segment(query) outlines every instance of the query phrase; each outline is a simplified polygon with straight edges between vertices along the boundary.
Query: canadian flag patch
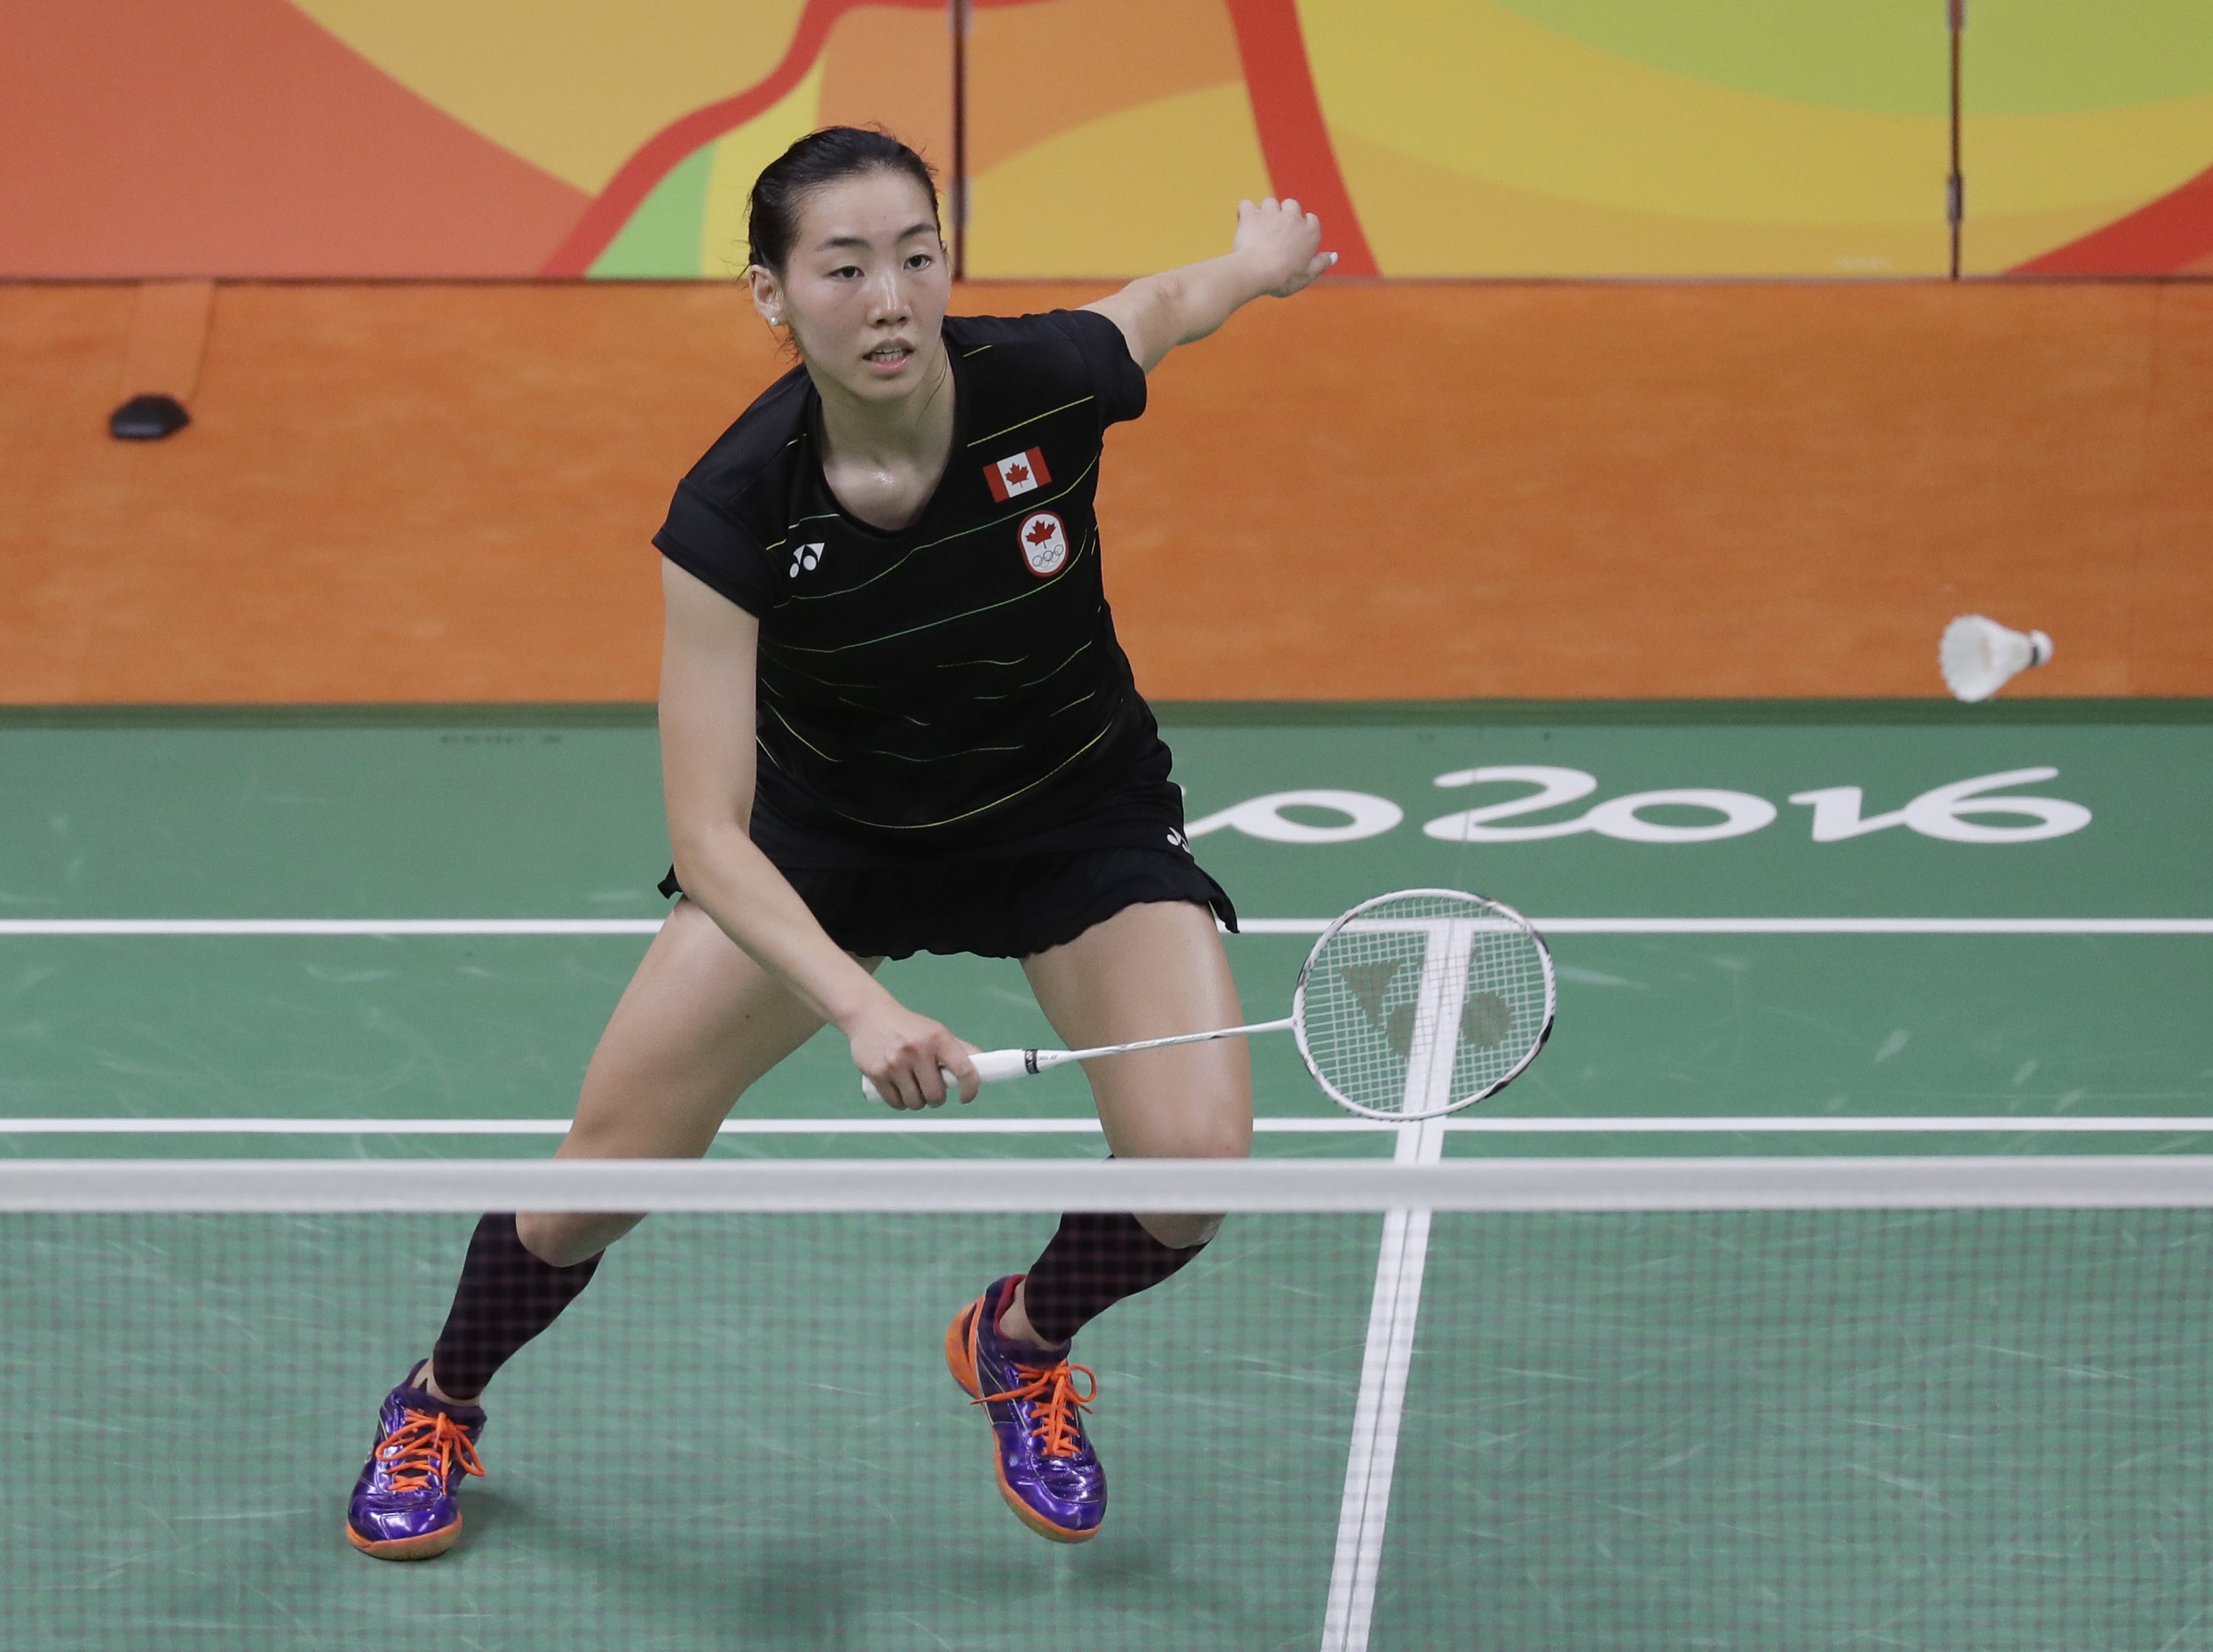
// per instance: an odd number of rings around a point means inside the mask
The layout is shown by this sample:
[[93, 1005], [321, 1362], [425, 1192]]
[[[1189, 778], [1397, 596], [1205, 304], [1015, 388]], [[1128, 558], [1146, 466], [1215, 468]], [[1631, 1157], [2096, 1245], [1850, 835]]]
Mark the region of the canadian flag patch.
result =
[[1055, 573], [1067, 559], [1069, 549], [1063, 521], [1055, 513], [1041, 512], [1030, 515], [1022, 524], [1018, 536], [1025, 560], [1033, 573], [1041, 577]]
[[1033, 448], [1024, 453], [985, 466], [985, 474], [994, 500], [1002, 503], [1052, 481], [1041, 448]]

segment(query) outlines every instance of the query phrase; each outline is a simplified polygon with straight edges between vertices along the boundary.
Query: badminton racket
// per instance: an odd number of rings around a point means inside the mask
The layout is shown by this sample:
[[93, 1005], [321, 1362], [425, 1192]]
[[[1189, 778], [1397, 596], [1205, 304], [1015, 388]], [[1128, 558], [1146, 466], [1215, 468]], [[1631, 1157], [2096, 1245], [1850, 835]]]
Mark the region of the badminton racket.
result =
[[[1041, 1073], [1064, 1064], [1235, 1037], [1290, 1031], [1311, 1076], [1336, 1103], [1357, 1115], [1391, 1121], [1416, 1120], [1452, 1113], [1494, 1094], [1526, 1069], [1550, 1036], [1556, 1005], [1555, 969], [1545, 940], [1521, 914], [1497, 901], [1460, 891], [1416, 888], [1373, 897], [1332, 920], [1315, 942], [1301, 970], [1289, 1018], [1082, 1050], [1008, 1049], [978, 1052], [970, 1058], [985, 1083]], [[863, 1079], [863, 1092], [872, 1101], [883, 1100], [871, 1081]]]

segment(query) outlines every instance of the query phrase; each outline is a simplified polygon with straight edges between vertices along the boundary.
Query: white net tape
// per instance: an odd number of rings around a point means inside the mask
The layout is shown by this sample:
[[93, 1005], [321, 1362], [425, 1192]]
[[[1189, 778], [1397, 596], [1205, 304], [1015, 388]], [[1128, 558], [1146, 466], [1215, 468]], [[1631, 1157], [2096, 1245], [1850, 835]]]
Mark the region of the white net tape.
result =
[[0, 1160], [0, 1211], [313, 1213], [519, 1210], [848, 1213], [1057, 1212], [1067, 1209], [1215, 1212], [1350, 1212], [1412, 1208], [1471, 1211], [1588, 1211], [1999, 1208], [2213, 1208], [2213, 1155], [2157, 1155], [1450, 1159], [1436, 1163], [1290, 1157], [1236, 1161], [1024, 1159], [393, 1160]]

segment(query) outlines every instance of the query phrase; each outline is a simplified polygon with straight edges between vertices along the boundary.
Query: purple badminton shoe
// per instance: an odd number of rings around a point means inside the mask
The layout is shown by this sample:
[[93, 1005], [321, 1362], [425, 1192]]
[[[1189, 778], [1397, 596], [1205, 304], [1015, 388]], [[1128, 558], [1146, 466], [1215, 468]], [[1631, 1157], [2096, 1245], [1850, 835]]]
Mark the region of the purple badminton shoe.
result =
[[[1083, 1431], [1081, 1414], [1096, 1396], [1096, 1377], [1088, 1369], [1069, 1363], [1067, 1344], [1056, 1350], [1037, 1350], [1003, 1338], [997, 1323], [1023, 1276], [998, 1280], [953, 1319], [947, 1332], [945, 1352], [953, 1376], [974, 1403], [985, 1406], [994, 1436], [996, 1471], [1003, 1496], [1016, 1516], [1039, 1534], [1058, 1542], [1078, 1543], [1094, 1536], [1106, 1513], [1106, 1489], [1103, 1468]], [[1073, 1379], [1078, 1372], [1091, 1386], [1079, 1393]]]
[[455, 1497], [464, 1478], [485, 1474], [474, 1448], [485, 1423], [485, 1413], [478, 1406], [448, 1405], [413, 1384], [424, 1368], [419, 1362], [383, 1402], [372, 1450], [353, 1490], [348, 1510], [348, 1536], [357, 1549], [378, 1558], [398, 1561], [427, 1559], [445, 1552], [458, 1539], [463, 1521]]

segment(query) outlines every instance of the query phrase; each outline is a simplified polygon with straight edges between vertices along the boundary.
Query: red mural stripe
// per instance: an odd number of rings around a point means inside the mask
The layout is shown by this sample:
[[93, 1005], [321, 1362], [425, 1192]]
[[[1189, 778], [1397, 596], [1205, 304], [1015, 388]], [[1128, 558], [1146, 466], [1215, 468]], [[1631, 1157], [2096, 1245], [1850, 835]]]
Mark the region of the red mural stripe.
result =
[[[589, 205], [540, 271], [545, 277], [583, 277], [657, 186], [698, 148], [757, 118], [791, 92], [820, 55], [832, 29], [844, 14], [868, 5], [909, 9], [943, 10], [946, 0], [809, 0], [783, 58], [767, 76], [741, 93], [695, 110], [656, 133], [628, 160]], [[1038, 0], [970, 0], [976, 8], [1039, 3]]]
[[698, 149], [771, 108], [797, 85], [820, 52], [835, 21], [863, 0], [809, 0], [784, 56], [767, 76], [743, 92], [693, 111], [656, 133], [628, 160], [588, 207], [541, 271], [550, 277], [583, 277], [663, 178]]
[[2174, 274], [2213, 253], [2213, 168], [2209, 168], [2177, 189], [2111, 223], [2015, 267], [2011, 274]]
[[1371, 277], [1381, 273], [1336, 160], [1306, 53], [1295, 0], [1225, 0], [1236, 37], [1259, 137], [1274, 192], [1280, 198], [1294, 198], [1322, 219], [1326, 245], [1340, 254], [1336, 273]]

